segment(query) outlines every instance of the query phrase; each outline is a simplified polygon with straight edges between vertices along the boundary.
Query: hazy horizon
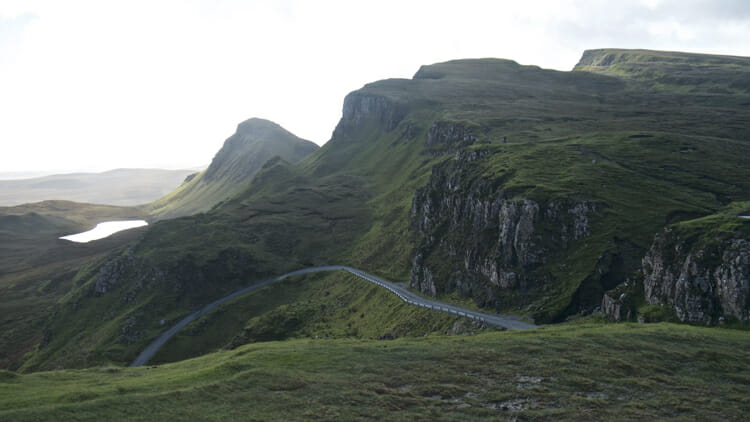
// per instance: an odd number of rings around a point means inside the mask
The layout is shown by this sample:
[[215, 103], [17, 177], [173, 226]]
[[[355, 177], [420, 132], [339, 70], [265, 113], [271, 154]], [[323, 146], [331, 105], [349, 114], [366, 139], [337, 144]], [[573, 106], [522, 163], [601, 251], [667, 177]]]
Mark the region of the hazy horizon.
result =
[[467, 1], [458, 6], [451, 2], [431, 1], [362, 3], [337, 1], [209, 2], [165, 2], [37, 1], [0, 1], [0, 113], [5, 117], [0, 132], [4, 148], [0, 160], [0, 174], [31, 172], [49, 174], [104, 171], [119, 168], [183, 169], [206, 165], [240, 122], [255, 116], [275, 121], [296, 135], [324, 145], [340, 117], [344, 96], [370, 82], [386, 78], [410, 78], [421, 65], [462, 58], [497, 57], [552, 69], [571, 70], [586, 48], [636, 48], [750, 56], [747, 35], [750, 31], [750, 1], [646, 0], [615, 3], [576, 0], [511, 2]]
[[194, 167], [182, 168], [115, 168], [98, 171], [91, 171], [72, 169], [56, 169], [32, 171], [9, 171], [11, 172], [0, 171], [0, 181], [7, 181], [33, 179], [51, 176], [77, 174], [98, 174], [110, 172], [118, 170], [176, 170], [201, 171], [207, 168], [208, 164]]

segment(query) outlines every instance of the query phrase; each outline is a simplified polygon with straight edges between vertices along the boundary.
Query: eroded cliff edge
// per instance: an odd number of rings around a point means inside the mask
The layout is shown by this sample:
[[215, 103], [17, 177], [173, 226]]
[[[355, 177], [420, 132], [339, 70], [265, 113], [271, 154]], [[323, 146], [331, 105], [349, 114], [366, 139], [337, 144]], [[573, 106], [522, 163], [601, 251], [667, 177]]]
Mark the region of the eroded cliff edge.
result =
[[[639, 272], [633, 276], [630, 286], [620, 286], [605, 295], [602, 302], [602, 311], [612, 320], [622, 320], [636, 317], [639, 305], [662, 307], [674, 319], [687, 323], [709, 325], [730, 322], [748, 323], [750, 307], [750, 245], [747, 222], [730, 211], [702, 218], [668, 226], [654, 237], [653, 244], [643, 258]], [[639, 320], [649, 319], [640, 315]]]
[[463, 297], [471, 297], [479, 306], [499, 308], [529, 305], [536, 290], [543, 289], [554, 280], [549, 274], [537, 270], [556, 256], [564, 254], [572, 244], [592, 234], [590, 220], [602, 205], [584, 198], [541, 201], [515, 196], [513, 192], [505, 188], [503, 177], [491, 179], [484, 177], [477, 171], [483, 165], [476, 163], [497, 152], [490, 149], [476, 149], [456, 151], [454, 158], [434, 167], [428, 185], [415, 192], [410, 213], [412, 226], [417, 238], [409, 286], [434, 297], [455, 290]]
[[668, 228], [657, 236], [651, 249], [643, 260], [644, 292], [646, 301], [650, 304], [663, 304], [673, 309], [680, 320], [684, 322], [713, 324], [730, 318], [747, 323], [750, 306], [750, 240], [736, 237], [721, 239], [705, 244], [697, 242], [691, 244], [690, 239], [682, 239], [675, 230]]

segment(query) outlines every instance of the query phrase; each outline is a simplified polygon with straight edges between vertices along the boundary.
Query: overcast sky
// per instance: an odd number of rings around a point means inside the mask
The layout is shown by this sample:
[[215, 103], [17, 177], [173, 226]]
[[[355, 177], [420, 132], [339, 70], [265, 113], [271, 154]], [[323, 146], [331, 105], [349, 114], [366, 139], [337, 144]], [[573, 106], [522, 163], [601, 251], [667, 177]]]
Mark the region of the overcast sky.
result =
[[459, 58], [498, 57], [560, 70], [571, 70], [585, 49], [610, 47], [659, 49], [750, 56], [750, 0], [490, 1], [354, 1], [230, 1], [155, 1], [0, 0], [0, 171], [97, 171], [126, 167], [186, 168], [207, 164], [240, 122], [253, 116], [273, 120], [299, 136], [323, 145], [340, 117], [344, 95], [369, 82], [390, 77], [411, 77], [421, 65]]

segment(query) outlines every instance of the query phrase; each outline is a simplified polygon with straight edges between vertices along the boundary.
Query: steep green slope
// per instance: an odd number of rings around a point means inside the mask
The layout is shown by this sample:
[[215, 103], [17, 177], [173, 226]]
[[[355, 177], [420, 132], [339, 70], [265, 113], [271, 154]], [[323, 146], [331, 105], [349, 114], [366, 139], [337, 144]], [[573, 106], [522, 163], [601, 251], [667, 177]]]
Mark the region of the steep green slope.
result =
[[79, 268], [94, 259], [99, 259], [125, 244], [134, 240], [142, 233], [142, 229], [128, 231], [108, 238], [86, 244], [75, 244], [58, 237], [92, 229], [100, 221], [145, 218], [145, 214], [138, 209], [103, 205], [83, 204], [65, 201], [46, 201], [38, 203], [0, 208], [0, 316], [0, 368], [17, 368], [23, 360], [23, 355], [44, 342], [44, 322], [54, 312], [55, 303], [72, 289], [72, 280]]
[[298, 161], [318, 148], [316, 144], [297, 137], [273, 122], [261, 119], [253, 118], [239, 124], [236, 133], [226, 140], [222, 148], [216, 155], [206, 170], [190, 177], [178, 188], [166, 196], [146, 206], [145, 209], [158, 219], [171, 218], [206, 211], [228, 197], [240, 191], [249, 183], [265, 162], [276, 156], [293, 163]]
[[333, 340], [295, 340], [254, 344], [173, 364], [138, 368], [101, 367], [84, 370], [65, 370], [22, 375], [0, 371], [0, 419], [18, 421], [109, 420], [450, 420], [539, 420], [548, 421], [613, 420], [695, 420], [710, 421], [745, 420], [747, 415], [747, 386], [750, 382], [750, 333], [665, 324], [643, 325], [562, 325], [524, 332], [502, 332], [448, 337], [437, 336], [389, 341]]
[[[230, 214], [216, 212], [156, 222], [133, 247], [99, 261], [95, 261], [77, 274], [74, 281], [76, 288], [61, 303], [54, 318], [48, 322], [49, 341], [27, 360], [26, 369], [84, 366], [110, 361], [127, 364], [169, 323], [175, 322], [190, 312], [241, 287], [308, 265], [326, 260], [352, 237], [367, 220], [369, 214], [363, 204], [366, 199], [351, 179], [330, 186], [326, 179], [305, 185], [289, 182], [287, 194], [299, 199], [297, 204], [283, 204], [270, 201], [257, 201]], [[288, 163], [271, 162], [255, 179], [259, 187], [266, 175], [274, 174], [278, 178], [297, 180]], [[308, 203], [320, 202], [319, 207], [307, 208]]]
[[[637, 276], [654, 236], [669, 224], [712, 214], [750, 198], [750, 182], [748, 130], [750, 94], [740, 89], [713, 90], [716, 84], [726, 84], [723, 74], [712, 80], [714, 56], [692, 56], [682, 67], [683, 75], [704, 75], [707, 79], [690, 79], [689, 89], [664, 88], [647, 78], [585, 71], [559, 72], [497, 59], [461, 60], [421, 67], [413, 79], [384, 80], [370, 84], [346, 96], [341, 120], [328, 144], [294, 165], [277, 159], [267, 163], [248, 187], [206, 214], [156, 223], [128, 253], [94, 265], [77, 275], [79, 288], [61, 303], [57, 316], [48, 326], [52, 342], [29, 360], [28, 369], [113, 361], [125, 363], [163, 329], [158, 322], [174, 320], [238, 287], [309, 264], [345, 263], [396, 281], [409, 281], [413, 289], [451, 301], [525, 315], [545, 324], [597, 309], [606, 292]], [[669, 70], [676, 53], [649, 53], [648, 67]], [[642, 51], [620, 52], [619, 63], [641, 60]], [[718, 66], [745, 69], [742, 60]], [[106, 311], [107, 321], [89, 322]], [[585, 59], [596, 63], [596, 53], [587, 53]], [[190, 340], [202, 345], [200, 335]], [[126, 341], [117, 341], [127, 331]]]

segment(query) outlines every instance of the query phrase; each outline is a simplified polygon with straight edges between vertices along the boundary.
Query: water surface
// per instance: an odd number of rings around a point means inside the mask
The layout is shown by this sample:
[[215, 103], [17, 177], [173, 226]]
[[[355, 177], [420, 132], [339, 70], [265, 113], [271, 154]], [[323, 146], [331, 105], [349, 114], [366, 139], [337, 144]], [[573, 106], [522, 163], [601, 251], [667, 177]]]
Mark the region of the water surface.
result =
[[148, 224], [145, 220], [129, 220], [125, 221], [111, 221], [99, 223], [96, 227], [88, 231], [76, 234], [60, 237], [62, 239], [79, 243], [84, 243], [105, 238], [117, 232], [133, 228], [144, 226]]

